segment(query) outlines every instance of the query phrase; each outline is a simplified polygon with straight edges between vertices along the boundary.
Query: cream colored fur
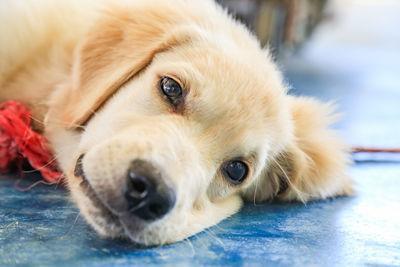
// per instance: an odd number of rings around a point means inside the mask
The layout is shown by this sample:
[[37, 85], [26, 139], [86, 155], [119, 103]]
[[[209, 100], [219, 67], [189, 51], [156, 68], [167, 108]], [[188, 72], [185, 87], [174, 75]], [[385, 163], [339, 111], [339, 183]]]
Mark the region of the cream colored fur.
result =
[[[313, 99], [289, 97], [280, 75], [269, 55], [247, 29], [235, 21], [211, 1], [181, 0], [170, 1], [164, 0], [101, 1], [28, 0], [24, 1], [4, 0], [0, 3], [0, 102], [12, 99], [26, 103], [34, 112], [35, 128], [43, 131], [50, 142], [60, 166], [66, 176], [72, 197], [89, 223], [103, 236], [128, 238], [136, 242], [148, 245], [171, 243], [183, 239], [217, 223], [240, 209], [242, 198], [249, 201], [260, 202], [270, 199], [305, 201], [352, 193], [352, 183], [346, 174], [349, 159], [346, 147], [327, 126], [333, 121], [332, 108]], [[150, 161], [172, 182], [177, 194], [176, 206], [164, 217], [152, 223], [132, 222], [127, 216], [114, 214], [104, 197], [111, 194], [117, 202], [121, 196], [120, 188], [130, 162], [138, 158]], [[159, 78], [167, 74], [181, 82], [188, 91], [183, 112], [174, 112], [162, 97], [156, 85]], [[242, 185], [232, 186], [221, 174], [221, 164], [236, 157], [242, 158], [250, 165], [250, 175]], [[73, 174], [76, 160], [82, 153], [86, 154], [83, 161], [83, 169], [96, 194], [95, 198], [85, 195], [80, 186], [81, 179]]]

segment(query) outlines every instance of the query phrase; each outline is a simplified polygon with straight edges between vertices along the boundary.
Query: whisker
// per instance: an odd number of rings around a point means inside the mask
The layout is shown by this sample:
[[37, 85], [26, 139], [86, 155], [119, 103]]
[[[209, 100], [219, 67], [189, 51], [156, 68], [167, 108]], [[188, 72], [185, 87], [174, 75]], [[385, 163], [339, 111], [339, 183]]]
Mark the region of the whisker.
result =
[[289, 177], [285, 171], [279, 163], [279, 162], [272, 158], [272, 159], [276, 165], [277, 165], [284, 175], [286, 179], [286, 181], [290, 186], [296, 193], [302, 203], [303, 201], [304, 205], [306, 202], [303, 196], [304, 195], [308, 195], [304, 192], [303, 192], [300, 190], [291, 182]]
[[14, 187], [15, 189], [21, 192], [25, 192], [30, 190], [36, 186], [40, 184], [52, 185], [54, 183], [50, 182], [45, 181], [47, 180], [42, 180], [36, 181], [36, 182], [32, 184], [27, 187], [23, 188], [20, 187], [19, 184], [20, 183], [22, 179], [19, 179], [15, 182]]
[[[35, 122], [43, 126], [47, 126], [46, 125], [43, 120], [37, 118], [33, 116], [31, 116], [31, 119]], [[74, 124], [70, 125], [73, 126], [75, 128], [79, 128], [84, 130], [86, 127], [86, 126], [79, 124]], [[54, 122], [60, 125], [64, 125], [66, 123], [61, 121], [62, 120], [56, 121], [53, 119], [52, 122]]]
[[260, 183], [260, 179], [257, 179], [255, 186], [254, 194], [253, 199], [253, 205], [256, 206], [257, 206], [256, 201], [256, 197], [259, 181]]
[[33, 173], [37, 171], [39, 171], [49, 166], [56, 161], [57, 158], [55, 156], [44, 165], [37, 169], [33, 170], [23, 170], [23, 173], [26, 174]]
[[80, 213], [79, 211], [75, 219], [73, 224], [71, 226], [68, 231], [65, 235], [69, 235], [69, 234], [72, 230], [73, 228], [76, 224], [80, 215]]
[[213, 225], [212, 227], [218, 228], [220, 231], [227, 232], [227, 229], [222, 228], [219, 224], [215, 224], [217, 225]]
[[[207, 243], [205, 242], [204, 241], [201, 237], [200, 238], [198, 234], [197, 234], [192, 237], [194, 237], [200, 242], [201, 242], [203, 246], [207, 246]], [[205, 230], [204, 226], [200, 224], [198, 224], [202, 226], [200, 227], [203, 228]], [[203, 232], [208, 233], [206, 231]]]
[[188, 238], [183, 239], [189, 244], [187, 245], [191, 248], [192, 252], [192, 256], [190, 257], [194, 257], [196, 254], [195, 249], [191, 241], [190, 240], [189, 236]]
[[209, 228], [207, 228], [203, 230], [212, 237], [225, 249], [226, 249], [225, 244], [220, 240], [222, 239], [218, 238], [216, 234], [212, 232], [213, 231]]

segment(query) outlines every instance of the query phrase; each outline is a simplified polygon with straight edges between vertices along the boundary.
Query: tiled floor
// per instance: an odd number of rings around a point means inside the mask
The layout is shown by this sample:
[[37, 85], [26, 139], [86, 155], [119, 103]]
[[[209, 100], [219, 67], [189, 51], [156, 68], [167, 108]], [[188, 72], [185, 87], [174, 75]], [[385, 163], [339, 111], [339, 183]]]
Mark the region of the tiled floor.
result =
[[[20, 192], [14, 189], [14, 178], [0, 176], [0, 265], [94, 266], [164, 264], [173, 266], [182, 265], [208, 265], [311, 266], [400, 266], [400, 157], [395, 155], [359, 155], [350, 173], [357, 183], [357, 194], [353, 197], [322, 201], [306, 204], [282, 204], [246, 205], [241, 212], [188, 240], [164, 247], [141, 249], [120, 241], [104, 240], [97, 237], [78, 214], [78, 210], [69, 201], [64, 189], [40, 185], [27, 192]], [[340, 8], [336, 19], [320, 27], [309, 44], [302, 50], [298, 57], [285, 64], [287, 79], [293, 86], [293, 94], [314, 95], [323, 100], [336, 99], [340, 110], [345, 113], [343, 121], [336, 125], [350, 144], [370, 146], [400, 146], [400, 1], [391, 0], [335, 0], [346, 8]], [[33, 180], [24, 180], [22, 187], [31, 184]]]

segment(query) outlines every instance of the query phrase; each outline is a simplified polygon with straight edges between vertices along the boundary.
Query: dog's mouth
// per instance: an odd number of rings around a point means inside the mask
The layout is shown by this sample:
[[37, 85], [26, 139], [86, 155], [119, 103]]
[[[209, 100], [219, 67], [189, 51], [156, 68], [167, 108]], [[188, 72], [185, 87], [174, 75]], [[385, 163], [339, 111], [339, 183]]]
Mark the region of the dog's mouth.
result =
[[[82, 160], [85, 154], [81, 154], [77, 160], [76, 165], [74, 171], [74, 176], [78, 178], [82, 179], [79, 185], [81, 189], [84, 194], [96, 208], [100, 214], [97, 214], [97, 216], [101, 216], [103, 220], [107, 221], [107, 225], [115, 225], [117, 228], [124, 229], [118, 216], [116, 215], [106, 206], [90, 184], [87, 178], [83, 169]], [[118, 237], [123, 238], [127, 238], [119, 233]]]
[[114, 215], [103, 203], [101, 199], [98, 197], [96, 193], [92, 187], [89, 183], [84, 175], [83, 175], [79, 177], [83, 178], [82, 179], [82, 183], [81, 181], [80, 186], [86, 195], [96, 207], [100, 209], [102, 213], [104, 218], [107, 218], [111, 220], [115, 223], [120, 223], [119, 220], [118, 216]]
[[118, 226], [122, 227], [121, 223], [118, 216], [114, 214], [104, 205], [102, 200], [98, 196], [94, 189], [93, 188], [88, 181], [83, 171], [84, 170], [79, 170], [78, 169], [79, 173], [77, 172], [77, 168], [75, 168], [75, 177], [79, 177], [83, 180], [80, 183], [80, 187], [82, 190], [84, 194], [90, 201], [100, 212], [102, 218], [109, 222], [117, 225]]
[[[109, 208], [105, 202], [92, 186], [86, 176], [83, 168], [82, 161], [84, 154], [82, 154], [78, 159], [74, 171], [74, 176], [82, 179], [79, 185], [81, 189], [84, 194], [90, 201], [93, 206], [95, 206], [98, 211], [95, 216], [100, 216], [105, 222], [106, 220], [106, 225], [102, 225], [101, 227], [105, 228], [106, 236], [117, 237], [123, 239], [127, 239], [132, 242], [141, 246], [144, 245], [136, 236], [142, 232], [147, 224], [144, 222], [132, 216], [128, 213], [121, 213], [115, 214], [111, 208]], [[113, 233], [117, 227], [119, 230], [117, 234]], [[93, 221], [90, 220], [92, 224]]]
[[85, 193], [86, 196], [102, 210], [109, 216], [118, 221], [118, 217], [111, 212], [97, 195], [97, 194], [87, 179], [84, 171], [83, 168], [82, 160], [84, 156], [84, 154], [82, 154], [82, 156], [81, 154], [76, 162], [76, 165], [74, 171], [75, 178], [76, 177], [78, 177], [82, 179], [81, 183], [80, 181], [80, 186]]

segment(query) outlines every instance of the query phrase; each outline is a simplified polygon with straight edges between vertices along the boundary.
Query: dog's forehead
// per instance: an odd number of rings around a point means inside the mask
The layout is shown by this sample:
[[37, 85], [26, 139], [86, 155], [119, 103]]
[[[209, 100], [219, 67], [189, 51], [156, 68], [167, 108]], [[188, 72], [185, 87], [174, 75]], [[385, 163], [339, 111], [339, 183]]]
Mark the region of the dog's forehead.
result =
[[[189, 108], [195, 111], [193, 115], [202, 116], [207, 116], [206, 121], [215, 120], [214, 123], [227, 123], [231, 122], [237, 125], [242, 124], [238, 127], [249, 127], [253, 128], [257, 125], [261, 126], [269, 117], [273, 117], [279, 109], [279, 103], [282, 97], [285, 93], [285, 89], [282, 83], [280, 75], [276, 70], [273, 63], [264, 54], [260, 53], [259, 56], [265, 58], [262, 60], [254, 58], [254, 54], [238, 49], [234, 51], [209, 50], [192, 60], [192, 66], [200, 77], [192, 76], [193, 79], [197, 79], [194, 86], [190, 87], [190, 97], [188, 101]], [[211, 114], [214, 118], [209, 118]], [[227, 120], [228, 117], [233, 120]]]

